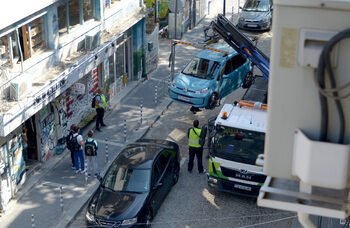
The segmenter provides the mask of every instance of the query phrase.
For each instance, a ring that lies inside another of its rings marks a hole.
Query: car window
[[[232,62],[232,58],[226,61],[226,63],[224,73],[226,75],[230,74],[233,70]]]
[[[160,169],[158,165],[156,164],[158,163],[155,163],[153,168],[152,177],[152,184],[155,185],[158,181],[161,175]]]
[[[231,62],[233,70],[236,70],[237,69],[245,63],[246,63],[246,58],[245,58],[240,55],[238,55],[234,56],[231,60]]]
[[[191,60],[191,61],[185,68],[182,72],[184,74],[191,76],[210,80],[214,78],[218,70],[220,65],[219,62],[214,61],[206,59],[196,57]]]
[[[166,158],[164,154],[165,153],[162,153],[157,160],[156,165],[159,167],[161,175],[163,173],[165,169],[168,162],[167,156]]]
[[[108,170],[102,183],[102,186],[109,188],[115,191],[142,192],[150,190],[150,169],[131,169],[127,167],[117,166],[119,165],[114,165]]]
[[[243,8],[244,11],[252,11],[261,12],[265,12],[269,11],[269,0],[247,0]]]

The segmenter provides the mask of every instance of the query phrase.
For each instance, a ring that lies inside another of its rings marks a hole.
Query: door
[[[222,98],[228,95],[232,90],[232,75],[233,71],[232,62],[232,58],[228,60],[227,60],[224,67],[222,74],[220,77],[219,86],[220,84],[219,93],[219,97]]]

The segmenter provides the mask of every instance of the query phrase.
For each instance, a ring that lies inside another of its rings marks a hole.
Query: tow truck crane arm
[[[269,58],[255,46],[253,42],[246,36],[235,27],[226,17],[219,13],[216,20],[212,21],[211,23],[213,30],[217,32],[232,48],[245,57],[250,59],[254,65],[255,65],[260,69],[262,73],[264,78],[268,81],[269,75]]]

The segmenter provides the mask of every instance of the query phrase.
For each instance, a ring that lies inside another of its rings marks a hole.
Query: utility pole
[[[226,0],[223,0],[223,14],[225,17],[225,13],[226,9],[225,11],[226,7]]]

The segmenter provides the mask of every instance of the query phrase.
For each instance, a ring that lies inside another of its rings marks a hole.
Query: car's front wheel
[[[152,227],[151,226],[151,222],[153,218],[152,213],[152,209],[148,209],[147,213],[145,217],[145,226],[143,227],[148,228]]]
[[[212,93],[210,97],[207,105],[207,109],[214,109],[216,107],[218,99],[218,95],[216,93]]]

